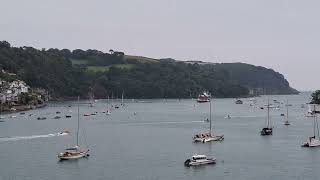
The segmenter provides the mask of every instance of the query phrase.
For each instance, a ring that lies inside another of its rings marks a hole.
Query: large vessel
[[[312,112],[311,113],[313,116],[313,136],[309,137],[302,145],[302,147],[315,147],[320,146],[319,134],[319,130],[318,125],[317,118],[316,105],[314,105],[314,108]],[[317,134],[318,138],[316,136]]]
[[[79,129],[80,125],[79,108],[79,96],[78,99],[78,115],[77,128],[76,145],[74,147],[65,149],[65,151],[61,153],[58,154],[58,158],[61,160],[68,160],[77,159],[90,156],[89,155],[89,150],[88,148],[84,149],[81,149],[79,146]]]
[[[209,158],[205,155],[200,155],[194,154],[196,155],[193,155],[191,159],[187,159],[184,163],[184,165],[189,167],[192,166],[204,165],[209,164],[214,164],[216,163],[216,159],[214,157],[210,158]]]
[[[193,136],[193,141],[196,142],[202,142],[204,143],[214,141],[220,141],[224,140],[224,135],[216,135],[212,133],[212,126],[211,109],[211,102],[209,103],[210,105],[210,115],[209,124],[210,124],[209,128],[209,132],[205,133],[200,133]]]
[[[210,97],[211,97],[209,93],[205,91],[203,93],[198,96],[197,101],[199,103],[210,102]]]

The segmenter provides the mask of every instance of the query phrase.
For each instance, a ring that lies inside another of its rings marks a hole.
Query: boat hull
[[[216,159],[209,159],[198,161],[194,161],[189,159],[185,161],[184,165],[188,167],[192,166],[196,166],[205,165],[214,164],[216,163]]]
[[[320,146],[320,140],[316,139],[312,137],[310,138],[305,142],[302,144],[302,147],[316,147]]]
[[[82,158],[90,156],[89,155],[89,151],[83,151],[76,155],[64,156],[63,153],[58,155],[58,158],[61,160],[73,160]]]
[[[260,132],[261,136],[263,136],[272,135],[273,131],[273,129],[271,128],[263,128]]]
[[[214,136],[202,138],[195,138],[193,139],[195,143],[196,142],[200,142],[204,143],[214,141],[220,141],[224,140],[224,135],[220,135],[218,136]]]

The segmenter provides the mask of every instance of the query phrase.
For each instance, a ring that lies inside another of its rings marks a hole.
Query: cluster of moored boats
[[[224,135],[216,135],[212,133],[211,116],[211,106],[210,95],[206,92],[198,96],[197,102],[201,103],[208,102],[210,103],[210,121],[209,119],[210,125],[209,132],[205,133],[200,133],[193,136],[193,142],[200,142],[204,143],[214,141],[220,141],[224,140]],[[313,136],[308,137],[306,141],[302,143],[301,147],[316,147],[320,146],[320,136],[318,126],[317,117],[317,113],[320,113],[316,105],[309,105],[314,108],[308,111],[308,117],[313,117]],[[202,155],[194,154],[191,159],[187,159],[184,163],[185,166],[195,166],[209,164],[213,164],[217,161],[215,157],[207,157],[206,155]],[[260,136],[268,136],[273,134],[273,127],[271,122],[270,113],[270,109],[272,108],[276,109],[280,109],[280,106],[272,106],[268,99],[268,104],[259,109],[267,109],[267,122],[265,127],[260,130]],[[288,126],[290,125],[289,118],[289,106],[293,106],[290,104],[288,104],[288,100],[285,105],[286,109],[286,114],[280,114],[285,117],[284,125]],[[243,104],[243,100],[237,99],[234,104]],[[255,99],[250,99],[250,102],[256,103]],[[280,104],[276,99],[273,103]],[[228,114],[227,118],[229,119],[232,117]],[[306,107],[303,104],[301,107],[302,108]],[[250,106],[254,106],[251,103]]]

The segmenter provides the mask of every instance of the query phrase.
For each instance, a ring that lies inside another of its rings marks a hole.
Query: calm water
[[[91,150],[91,156],[87,159],[59,162],[56,155],[66,147],[73,146],[75,142],[76,114],[76,106],[74,102],[52,103],[46,108],[26,112],[25,115],[16,114],[17,118],[6,118],[0,125],[0,180],[22,179],[39,180],[65,180],[69,179],[86,180],[106,179],[113,180],[166,180],[189,179],[223,179],[238,180],[271,179],[308,179],[312,180],[319,179],[320,173],[320,148],[309,149],[300,147],[301,143],[312,133],[312,121],[304,117],[305,109],[300,106],[309,101],[310,93],[292,96],[270,96],[271,100],[275,99],[284,102],[288,99],[292,106],[289,113],[291,125],[287,127],[283,125],[283,118],[279,115],[286,112],[283,104],[280,110],[271,110],[274,127],[274,135],[269,137],[261,137],[258,132],[265,123],[266,111],[261,109],[249,106],[249,99],[244,99],[244,105],[238,105],[234,103],[235,99],[214,99],[213,104],[213,116],[216,133],[225,135],[225,141],[205,144],[196,144],[192,142],[192,134],[208,129],[209,124],[202,121],[209,116],[209,103],[198,104],[193,100],[147,100],[143,102],[134,102],[126,99],[126,107],[114,110],[110,116],[100,113],[107,108],[107,100],[98,101],[95,107],[81,106],[80,110],[82,114],[86,113],[99,112],[97,116],[85,117],[81,116],[81,144],[88,144]],[[192,168],[185,168],[182,163],[194,153],[202,153],[217,157],[217,165]],[[59,132],[66,128],[72,131],[72,136],[55,136],[50,134]],[[56,111],[62,111],[61,115],[72,114],[72,118],[53,119]],[[258,97],[256,102],[261,106],[266,103],[267,97]],[[40,121],[35,118],[45,115],[48,119]],[[229,114],[233,117],[230,119],[223,118]],[[72,107],[68,107],[71,103]]]

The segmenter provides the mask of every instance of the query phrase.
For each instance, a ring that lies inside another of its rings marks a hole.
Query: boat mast
[[[288,112],[288,106],[289,108],[288,99],[287,101],[287,105],[286,103],[287,109],[286,108],[287,112],[287,116],[286,114],[287,121],[289,121]]]
[[[270,122],[270,112],[269,114],[270,110],[269,98],[268,97],[267,111],[267,128],[269,128]]]
[[[315,104],[314,107],[313,113],[314,121],[314,138],[316,134],[316,117],[315,108]]]
[[[80,120],[79,113],[79,104],[80,96],[78,96],[78,115],[77,128],[77,133],[76,144],[78,147],[79,143],[79,124]]]
[[[211,101],[209,102],[210,104],[210,136],[211,134],[212,129],[212,125],[211,112]]]
[[[124,91],[122,93],[122,106],[123,104]]]

